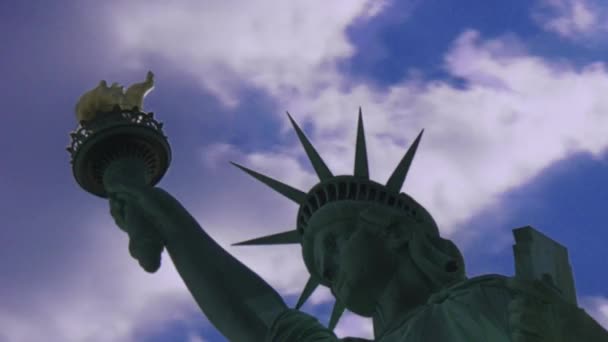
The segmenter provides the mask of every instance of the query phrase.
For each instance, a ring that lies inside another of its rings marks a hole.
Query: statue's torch
[[[82,96],[76,106],[76,116],[79,122],[77,129],[70,133],[71,143],[66,149],[70,153],[73,174],[79,185],[86,191],[97,196],[126,205],[116,194],[109,193],[107,189],[119,184],[133,186],[154,186],[159,182],[167,170],[170,163],[171,155],[170,147],[162,129],[162,124],[154,119],[153,113],[142,112],[143,97],[153,88],[153,73],[149,72],[144,82],[133,84],[123,93],[122,87],[115,83],[109,88],[104,80],[96,87]],[[148,228],[145,234],[142,225],[149,224],[137,214],[138,210],[129,210],[130,215],[121,215],[125,220],[124,225],[131,238],[131,254],[160,254],[158,238],[151,236],[153,230]],[[159,267],[154,262],[142,262],[142,258],[135,256],[146,270],[153,271]]]

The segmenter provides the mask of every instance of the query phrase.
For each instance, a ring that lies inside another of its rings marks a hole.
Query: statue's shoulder
[[[492,289],[508,291],[508,281],[509,277],[498,274],[487,274],[465,279],[461,281],[446,287],[430,296],[426,304],[438,304],[442,303],[449,298],[468,296],[469,297],[476,293],[490,289]]]
[[[453,285],[449,288],[457,289],[466,288],[470,288],[478,286],[491,287],[499,287],[506,286],[507,282],[510,277],[504,275],[498,274],[485,274],[465,279],[460,282]]]
[[[405,341],[510,341],[509,304],[526,288],[540,281],[556,290],[562,298],[576,305],[573,279],[566,248],[532,227],[527,226],[514,230],[515,240],[514,250],[515,264],[515,276],[489,274],[468,278],[447,286],[432,295],[424,306],[422,306],[396,328],[383,336],[382,342]]]
[[[569,260],[567,248],[531,226],[525,226],[513,230],[515,242],[513,247],[515,266],[515,275],[511,277],[497,274],[489,274],[466,279],[445,289],[434,295],[435,298],[448,295],[468,293],[486,294],[490,293],[495,296],[513,294],[513,284],[531,284],[539,281],[558,292],[562,298],[573,305],[577,305],[573,276]]]
[[[283,313],[278,316],[268,332],[266,339],[267,342],[282,342],[286,341],[311,342],[366,342],[373,342],[373,340],[355,337],[347,337],[339,339],[331,330],[324,326],[314,317],[306,313],[296,309],[286,309]]]
[[[509,303],[512,298],[508,285],[508,277],[497,274],[487,274],[466,279],[445,288],[431,295],[426,304],[418,308],[412,315],[389,330],[378,340],[382,342],[394,342],[411,341],[415,342],[428,341],[495,341],[504,342],[508,341],[508,316],[506,312]]]
[[[266,342],[300,341],[304,342],[309,341],[315,341],[338,342],[339,340],[333,332],[323,325],[314,317],[306,313],[296,309],[287,309],[277,317],[267,333]]]

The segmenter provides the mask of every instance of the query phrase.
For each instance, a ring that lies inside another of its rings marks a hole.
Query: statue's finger
[[[160,266],[160,260],[162,251],[164,247],[164,243],[159,233],[145,217],[141,208],[134,206],[127,201],[125,211],[125,218],[130,240],[129,245],[129,250],[132,256],[139,261],[140,265],[148,272],[155,272]]]
[[[131,238],[129,244],[129,251],[132,257],[136,259],[142,268],[149,273],[154,273],[159,269],[161,262],[161,257],[164,246],[160,239],[140,238]]]
[[[110,211],[111,215],[114,219],[117,225],[121,230],[126,231],[126,227],[124,217],[124,205],[121,200],[111,198],[109,202],[110,206]]]

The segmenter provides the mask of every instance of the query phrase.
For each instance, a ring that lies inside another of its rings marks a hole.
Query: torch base
[[[73,159],[73,173],[80,186],[88,192],[103,198],[108,198],[104,185],[104,175],[107,168],[117,160],[129,160],[140,162],[143,166],[143,181],[147,184],[153,186],[159,182],[168,168],[170,161],[170,148],[164,136],[154,129],[138,125],[120,125],[96,132],[85,141],[78,149]]]

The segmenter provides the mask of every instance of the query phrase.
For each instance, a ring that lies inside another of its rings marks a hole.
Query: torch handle
[[[158,231],[154,226],[155,222],[147,218],[144,211],[128,193],[110,193],[110,201],[117,201],[119,209],[112,213],[119,227],[127,233],[130,239],[129,246],[130,253],[146,271],[151,273],[156,271],[160,266],[161,254],[164,247],[163,241]],[[118,184],[127,184],[131,187],[145,187],[149,186],[146,181],[145,174],[146,169],[143,160],[135,158],[124,158],[112,161],[105,170],[103,178],[104,185],[106,189],[116,189]]]
[[[144,270],[150,273],[156,272],[159,268],[161,263],[161,255],[164,248],[164,243],[160,235],[152,222],[146,218],[142,209],[127,203],[125,207],[125,221],[126,229],[130,239],[129,244],[129,251],[132,257],[136,259]]]

